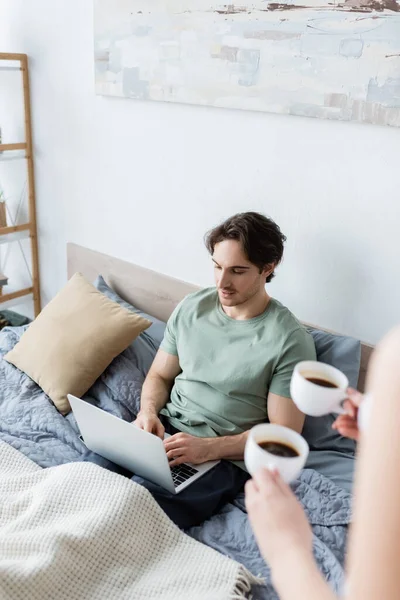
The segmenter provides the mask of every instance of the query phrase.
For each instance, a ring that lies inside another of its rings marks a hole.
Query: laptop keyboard
[[[171,468],[171,472],[173,480],[175,487],[179,486],[181,484],[197,473],[198,473],[198,470],[185,464],[182,464]]]

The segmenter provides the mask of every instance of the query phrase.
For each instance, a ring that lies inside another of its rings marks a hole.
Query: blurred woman
[[[339,432],[359,441],[355,481],[354,517],[349,537],[346,595],[347,600],[400,600],[400,570],[398,566],[400,552],[400,430],[400,328],[390,332],[378,346],[372,357],[367,386],[373,400],[366,430],[361,435],[357,425],[357,413],[363,398],[358,392],[350,390],[346,406],[348,414],[338,417],[334,425]],[[320,573],[312,552],[312,531],[302,508],[290,488],[281,479],[277,473],[263,469],[246,484],[246,505],[252,527],[263,557],[270,566],[273,584],[281,600],[333,600],[337,598]]]

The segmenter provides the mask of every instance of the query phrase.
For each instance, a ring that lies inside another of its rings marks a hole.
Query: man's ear
[[[273,273],[276,267],[276,263],[273,262],[266,265],[265,266],[262,271],[261,274],[267,278],[268,277]]]

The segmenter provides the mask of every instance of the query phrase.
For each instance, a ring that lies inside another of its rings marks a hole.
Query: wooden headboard
[[[170,315],[176,306],[186,295],[199,289],[199,287],[136,265],[69,242],[67,246],[68,278],[76,272],[80,272],[90,281],[94,281],[100,273],[107,282],[116,292],[133,305],[163,321],[167,321]],[[358,389],[364,392],[367,369],[373,347],[367,344],[361,343],[361,365]]]

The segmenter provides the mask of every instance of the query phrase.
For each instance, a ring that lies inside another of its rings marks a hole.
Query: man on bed
[[[249,477],[242,465],[230,461],[242,461],[249,428],[265,421],[281,424],[301,432],[305,418],[290,399],[290,382],[293,369],[298,361],[316,359],[313,339],[287,308],[268,295],[264,285],[273,279],[275,269],[282,260],[285,237],[273,221],[258,213],[249,212],[233,216],[207,234],[206,245],[212,257],[216,286],[190,295],[179,304],[169,320],[163,341],[143,386],[140,411],[134,425],[162,437],[165,429],[173,435],[163,442],[172,467],[188,461],[197,464],[211,460],[222,459],[219,464],[176,496],[138,477],[133,478],[147,487],[161,506],[178,525],[184,528],[201,523],[234,498]]]
[[[222,461],[176,496],[151,482],[129,472],[88,450],[83,460],[94,461],[109,469],[131,477],[133,481],[145,486],[168,515],[179,527],[184,528],[199,524],[214,514],[240,492],[249,476],[242,461],[248,432],[253,425],[265,422],[277,423],[301,432],[305,418],[290,399],[290,381],[295,364],[302,360],[316,360],[313,338],[296,319],[290,311],[266,292],[265,283],[269,283],[282,259],[285,237],[273,221],[258,213],[249,212],[233,216],[207,234],[206,245],[212,257],[216,287],[208,288],[188,296],[180,303],[168,321],[164,338],[143,386],[140,411],[133,424],[162,438],[165,430],[172,436],[163,442],[172,467],[186,462],[197,464],[212,460]]]

